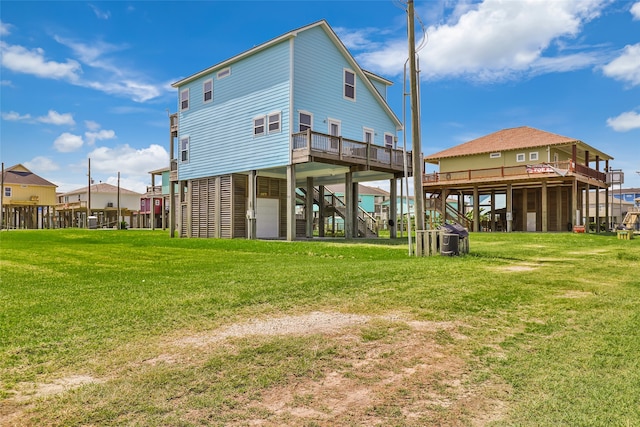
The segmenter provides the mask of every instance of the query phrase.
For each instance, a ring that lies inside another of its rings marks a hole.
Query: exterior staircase
[[[628,210],[622,223],[627,229],[632,230],[636,232],[640,231],[640,207],[633,207]]]
[[[470,230],[471,230],[474,222],[470,220],[464,215],[459,212],[450,205],[446,203],[446,209],[444,213],[442,211],[442,207],[441,192],[436,193],[432,193],[431,197],[425,200],[425,210],[430,210],[438,212],[444,220],[446,222],[452,222],[457,223]]]

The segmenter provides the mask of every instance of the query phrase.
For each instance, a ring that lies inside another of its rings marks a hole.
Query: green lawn
[[[621,241],[612,236],[587,234],[471,233],[469,256],[408,258],[405,240],[292,242],[169,238],[165,231],[74,230],[3,231],[0,237],[0,425],[269,425],[323,426],[350,425],[640,426],[640,239]],[[263,329],[249,329],[260,321]]]

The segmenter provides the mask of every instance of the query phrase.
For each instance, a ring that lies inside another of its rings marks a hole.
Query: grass
[[[270,425],[472,425],[532,425],[613,426],[640,425],[640,239],[622,241],[610,235],[471,233],[471,254],[464,257],[408,258],[404,240],[292,242],[169,238],[163,231],[66,230],[0,232],[0,422],[28,425],[244,425],[259,419]],[[247,321],[313,312],[337,312],[371,316],[372,320],[337,332],[233,337],[202,349],[174,346],[175,341]],[[84,376],[96,380],[61,392],[42,393],[42,385],[60,384],[60,380]],[[328,392],[345,393],[348,387],[361,403],[332,399]],[[434,326],[421,329],[411,322]],[[341,385],[331,390],[331,381]]]

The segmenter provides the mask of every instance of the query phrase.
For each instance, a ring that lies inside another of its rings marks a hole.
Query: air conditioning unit
[[[113,203],[112,202],[108,202],[106,207],[108,208],[112,208],[113,207]]]

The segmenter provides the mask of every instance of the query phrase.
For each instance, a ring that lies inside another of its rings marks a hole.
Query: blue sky
[[[0,45],[2,56],[0,83],[0,156],[6,167],[20,163],[59,186],[58,191],[69,191],[87,185],[87,158],[91,158],[93,180],[115,184],[120,171],[122,187],[142,192],[150,182],[149,171],[168,165],[168,111],[177,111],[177,94],[170,84],[289,31],[325,18],[363,68],[395,82],[388,94],[391,109],[402,119],[403,66],[407,56],[406,15],[400,0],[358,1],[119,1],[97,2],[71,1],[4,1],[0,2]],[[421,22],[429,39],[419,53],[421,73],[422,153],[427,155],[507,127],[529,126],[579,139],[615,157],[609,166],[625,171],[625,187],[640,187],[640,111],[640,1],[578,0],[495,0],[473,1],[416,1],[418,39],[422,37]]]

